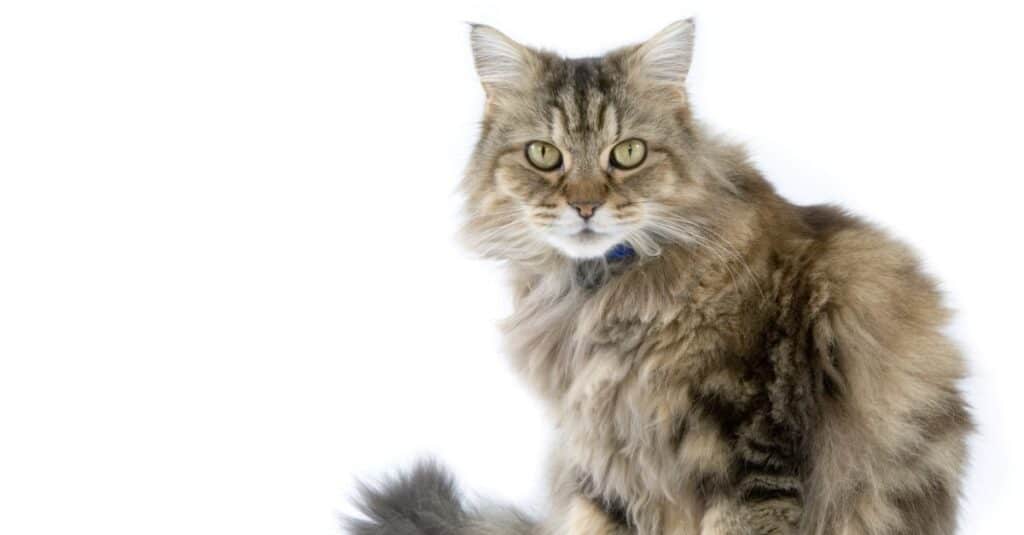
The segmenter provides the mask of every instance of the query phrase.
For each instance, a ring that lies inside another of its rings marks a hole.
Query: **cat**
[[[506,264],[516,307],[503,326],[508,352],[517,370],[555,416],[557,441],[551,456],[550,507],[536,518],[509,508],[473,506],[460,497],[449,474],[429,461],[379,487],[363,488],[363,519],[348,523],[354,535],[475,534],[870,535],[953,534],[972,418],[957,386],[966,368],[957,349],[942,332],[949,315],[934,284],[908,248],[871,225],[833,206],[797,206],[780,197],[750,162],[743,149],[717,137],[693,117],[685,86],[694,43],[694,21],[676,21],[648,41],[595,58],[569,59],[519,44],[490,26],[472,25],[471,42],[486,101],[481,133],[462,185],[466,203],[464,239],[473,251]]]

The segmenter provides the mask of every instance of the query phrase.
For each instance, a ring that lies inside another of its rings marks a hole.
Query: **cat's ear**
[[[695,21],[691,18],[674,22],[635,49],[631,55],[633,74],[638,75],[657,83],[683,86],[690,67],[693,52],[695,28]]]
[[[472,23],[470,37],[476,70],[488,96],[492,98],[500,91],[519,87],[532,77],[534,67],[537,59],[535,53],[525,46],[513,40],[494,28],[486,25]]]

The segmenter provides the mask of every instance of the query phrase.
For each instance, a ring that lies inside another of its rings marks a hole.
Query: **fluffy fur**
[[[438,467],[423,467],[383,489],[365,494],[368,521],[354,525],[357,535],[440,534],[604,534],[753,535],[757,534],[936,535],[953,533],[970,418],[957,385],[964,372],[961,357],[942,332],[948,316],[936,289],[908,248],[861,220],[830,206],[798,207],[781,198],[748,161],[742,149],[719,140],[693,119],[684,84],[692,53],[693,21],[680,21],[642,44],[613,51],[601,58],[569,59],[523,46],[490,27],[474,26],[471,38],[487,101],[481,136],[463,184],[467,205],[465,241],[482,256],[505,261],[515,295],[515,312],[503,325],[510,357],[527,382],[555,414],[559,442],[552,455],[551,510],[540,519],[468,508]],[[608,158],[613,145],[627,139],[643,139],[649,152],[642,166],[618,170]],[[537,139],[559,148],[564,164],[552,172],[539,171],[528,162],[523,147]],[[634,258],[606,260],[603,253],[616,243],[628,243],[638,252]],[[580,198],[599,207],[586,219],[571,208]]]

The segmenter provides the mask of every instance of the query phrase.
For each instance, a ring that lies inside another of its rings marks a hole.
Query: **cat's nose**
[[[603,204],[603,201],[596,202],[590,201],[580,201],[576,202],[568,202],[584,220],[589,220],[597,209]]]

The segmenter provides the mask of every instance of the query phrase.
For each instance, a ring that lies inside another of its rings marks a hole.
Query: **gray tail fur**
[[[361,496],[357,505],[366,519],[346,519],[345,525],[350,535],[535,535],[536,523],[518,511],[499,507],[480,508],[468,504],[458,490],[451,474],[435,462],[423,461],[416,465],[411,471],[401,474],[376,486],[360,485]]]

